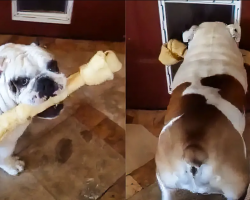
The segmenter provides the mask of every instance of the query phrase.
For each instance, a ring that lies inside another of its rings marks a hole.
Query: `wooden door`
[[[242,1],[242,7],[241,20],[242,36],[240,44],[240,48],[242,48],[250,51],[250,11],[249,13],[250,7],[250,1]],[[246,107],[247,111],[250,111],[250,87],[248,86],[248,90],[246,103]],[[246,66],[247,73],[248,77],[248,85],[250,84],[250,66]]]
[[[0,1],[0,34],[15,34],[22,35],[37,36],[58,37],[63,38],[99,40],[120,41],[124,41],[125,29],[125,1],[100,1],[81,1],[75,0],[74,3],[72,18],[70,25],[61,24],[39,23],[35,22],[13,21],[11,13],[11,1],[6,0],[4,1]]]
[[[162,44],[159,17],[158,5],[157,1],[126,1],[126,27],[127,61],[127,109],[166,109],[169,101],[170,96],[167,91],[167,86],[165,70],[164,66],[158,62],[158,57],[161,45]],[[242,1],[242,13],[241,17],[242,37],[240,47],[250,51],[250,1]],[[250,94],[248,91],[246,107],[250,111]],[[250,66],[247,70],[249,81],[250,79]]]
[[[165,68],[158,60],[160,49],[162,44],[161,37],[160,22],[159,20],[158,1],[126,1],[126,72],[126,100],[128,109],[166,109],[168,104],[169,98],[170,97],[168,93],[166,77]]]

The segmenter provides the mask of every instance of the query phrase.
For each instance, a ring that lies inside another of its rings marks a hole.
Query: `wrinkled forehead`
[[[227,24],[226,24],[222,22],[205,22],[201,23],[198,27],[197,31],[202,30],[202,31],[206,31],[210,32],[211,31],[220,31],[225,30],[223,31],[228,31]]]
[[[9,77],[13,77],[11,78],[22,76],[34,76],[38,74],[47,69],[47,64],[53,59],[54,59],[53,55],[48,52],[44,49],[38,46],[34,45],[27,45],[11,44],[7,44],[4,48],[0,47],[0,56],[5,58],[5,72],[8,76]]]
[[[222,22],[205,22],[197,26],[199,27],[195,29],[194,38],[197,37],[205,38],[203,36],[208,37],[212,36],[211,35],[219,37],[230,38],[228,37],[232,38],[232,35],[231,35],[228,27],[229,26]]]
[[[199,27],[210,27],[213,26],[211,27],[218,26],[226,28],[227,24],[226,24],[223,22],[204,22],[200,24]]]

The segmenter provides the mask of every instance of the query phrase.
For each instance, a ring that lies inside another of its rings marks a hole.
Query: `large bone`
[[[183,43],[175,39],[170,39],[169,42],[162,45],[161,50],[159,57],[159,61],[164,65],[171,66],[169,65],[173,65],[183,60],[185,55],[188,50],[187,51],[187,46]],[[241,52],[243,56],[244,62],[246,64],[250,66],[250,51],[244,50],[245,49],[240,49]]]
[[[113,73],[118,71],[121,69],[122,65],[118,59],[113,51],[105,51],[107,52],[98,51],[91,59],[87,64],[83,65],[79,68],[79,72],[72,75],[67,79],[67,84],[65,90],[57,96],[53,97],[41,104],[37,106],[33,106],[24,104],[21,104],[10,110],[1,115],[0,116],[0,141],[11,131],[19,125],[24,123],[28,120],[50,107],[54,105],[59,103],[65,99],[72,93],[84,85],[97,85],[102,83],[108,80],[112,80],[114,77]]]

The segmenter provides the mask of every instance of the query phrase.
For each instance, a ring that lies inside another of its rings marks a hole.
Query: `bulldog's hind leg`
[[[20,158],[13,156],[13,153],[18,139],[23,133],[29,124],[29,122],[26,123],[17,127],[16,129],[9,133],[7,135],[1,142],[0,140],[0,168],[4,170],[6,172],[11,175],[16,175],[24,170],[24,162],[18,159]]]
[[[172,200],[172,193],[174,190],[172,189],[166,188],[160,178],[158,174],[156,174],[157,179],[158,183],[161,193],[161,200]]]

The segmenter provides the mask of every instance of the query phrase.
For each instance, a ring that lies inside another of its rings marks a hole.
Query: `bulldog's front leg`
[[[6,172],[11,175],[16,175],[23,171],[24,169],[24,162],[18,159],[20,158],[13,156],[13,154],[18,138],[23,134],[30,122],[28,122],[24,124],[17,127],[16,129],[9,133],[7,135],[1,142],[0,140],[0,168],[4,170]]]

